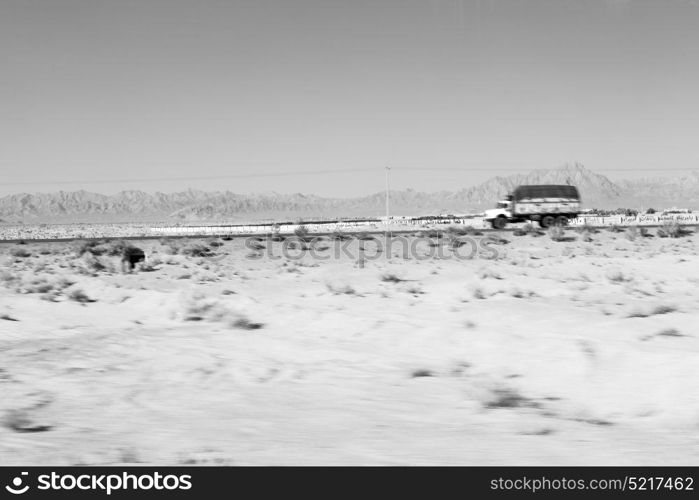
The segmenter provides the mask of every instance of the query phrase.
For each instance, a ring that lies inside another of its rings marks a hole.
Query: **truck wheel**
[[[545,215],[540,221],[540,226],[543,228],[547,228],[551,226],[555,223],[555,219],[554,217],[550,215]]]
[[[562,215],[561,215],[557,217],[556,216],[555,223],[558,226],[567,226],[568,224],[568,219],[566,216]]]
[[[502,229],[506,226],[507,222],[506,218],[502,216],[499,216],[492,220],[491,225],[494,229]]]

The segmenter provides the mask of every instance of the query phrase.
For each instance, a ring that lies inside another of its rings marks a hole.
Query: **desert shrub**
[[[259,329],[264,327],[264,323],[255,322],[251,321],[248,317],[239,317],[238,319],[234,320],[231,324],[232,327],[240,329],[248,330],[252,330]]]
[[[54,289],[54,285],[45,278],[47,277],[39,276],[35,276],[26,281],[22,280],[16,290],[19,293],[25,293],[29,294],[34,293],[46,293],[51,291]]]
[[[62,290],[71,286],[76,282],[64,276],[60,276],[56,281],[55,285],[57,289]]]
[[[211,247],[215,248],[220,247],[224,245],[223,241],[217,240],[213,240],[208,243],[208,245]]]
[[[77,255],[81,256],[87,253],[94,255],[102,255],[105,251],[100,247],[101,243],[97,240],[93,240],[87,241],[81,240],[74,243],[74,250]]]
[[[519,289],[521,288],[514,288],[510,291],[510,295],[515,298],[525,298],[533,295],[535,294],[531,291],[525,292],[526,291]]]
[[[356,239],[364,241],[367,240],[373,240],[374,238],[371,234],[364,232],[360,232],[355,235]]]
[[[381,281],[383,282],[398,283],[403,281],[405,281],[396,275],[397,274],[391,273],[383,273],[381,277]]]
[[[335,295],[356,295],[356,290],[350,285],[345,283],[339,284],[341,283],[331,283],[333,282],[325,284],[329,291]]]
[[[493,390],[493,398],[483,404],[485,407],[491,409],[501,408],[538,407],[539,405],[534,401],[521,395],[513,389],[507,388],[502,388]]]
[[[410,285],[405,288],[405,292],[416,296],[425,293],[421,286],[417,284],[414,284]]]
[[[79,289],[74,289],[69,292],[68,297],[71,300],[81,303],[89,303],[97,301],[90,298],[83,290]]]
[[[619,283],[630,282],[634,278],[626,274],[620,270],[611,270],[607,272],[606,276],[610,282],[615,283]]]
[[[285,243],[286,247],[291,250],[301,250],[306,251],[310,249],[303,240],[296,237],[292,238],[293,239],[288,239]]]
[[[609,231],[613,233],[619,233],[624,231],[624,229],[620,226],[616,224],[611,224],[608,228]]]
[[[310,230],[305,225],[301,224],[294,230],[294,234],[298,237],[304,239],[302,238],[306,238],[310,233]]]
[[[86,253],[79,262],[74,264],[73,267],[77,267],[78,272],[82,274],[94,274],[103,271],[107,271],[108,267],[101,260],[90,253]]]
[[[156,267],[156,263],[152,260],[148,262],[142,261],[135,264],[135,270],[138,272],[153,272],[158,270],[159,268]]]
[[[530,223],[526,223],[523,227],[517,228],[513,231],[514,236],[527,236],[525,235],[539,236],[545,234],[544,232]]]
[[[576,237],[566,236],[564,227],[560,226],[552,226],[548,228],[548,234],[551,240],[557,242],[565,242],[574,241]]]
[[[215,255],[215,252],[211,248],[204,244],[200,243],[193,242],[186,245],[180,248],[178,253],[186,256],[193,257],[210,257]]]
[[[551,226],[548,230],[548,234],[550,238],[554,241],[562,241],[565,235],[565,233],[562,227],[560,226]]]
[[[96,257],[105,255],[108,256],[127,256],[134,252],[134,249],[139,250],[132,244],[123,240],[91,240],[87,241],[77,241],[73,249],[78,256],[90,255]]]
[[[674,312],[677,310],[675,307],[666,305],[661,305],[659,306],[658,306],[653,309],[651,314],[656,315],[668,314],[669,313]]]
[[[452,225],[447,228],[447,233],[451,236],[464,236],[469,235],[478,236],[483,234],[481,231],[469,225],[461,226],[456,225]]]
[[[681,226],[678,222],[673,220],[674,221],[664,221],[661,227],[657,228],[657,235],[662,238],[668,237],[673,238],[678,238],[691,233]]]
[[[677,329],[673,328],[670,328],[662,330],[656,334],[657,336],[676,337],[681,337],[685,336],[681,334]]]
[[[11,284],[17,280],[17,276],[14,274],[8,271],[4,270],[0,272],[0,280],[3,284],[7,285]]]
[[[266,245],[259,241],[251,241],[249,247],[250,249],[258,251],[263,250],[267,248]]]
[[[638,237],[640,233],[638,227],[636,226],[631,226],[626,229],[625,236],[628,240],[633,241],[635,241],[637,237]]]
[[[31,256],[31,252],[30,252],[24,248],[14,248],[10,250],[10,255],[17,258],[24,258],[29,257]]]
[[[335,230],[329,237],[333,240],[340,241],[344,241],[352,238],[352,236],[345,233],[339,230]]]
[[[586,233],[591,234],[595,234],[599,233],[599,229],[598,229],[587,223],[587,220],[585,223],[581,225],[576,227],[574,230],[580,234],[584,234]]]
[[[213,297],[209,297],[200,292],[196,292],[182,298],[180,311],[175,311],[175,315],[180,317],[183,321],[208,321],[225,323],[231,327],[250,330],[262,328],[264,324],[251,321],[243,312],[234,308],[232,304],[224,303]]]

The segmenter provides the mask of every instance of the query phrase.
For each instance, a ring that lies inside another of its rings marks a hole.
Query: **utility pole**
[[[389,180],[390,166],[385,166],[386,172],[386,193],[385,197],[386,213],[386,224],[390,223],[389,222],[389,195],[390,189]]]

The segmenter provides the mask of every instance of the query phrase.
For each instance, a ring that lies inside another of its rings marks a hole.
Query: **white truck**
[[[580,210],[580,196],[576,187],[569,185],[523,185],[517,187],[505,199],[498,202],[495,209],[485,210],[485,219],[494,229],[502,229],[509,223],[532,221],[537,221],[543,229],[553,225],[567,225],[569,219],[577,217]]]

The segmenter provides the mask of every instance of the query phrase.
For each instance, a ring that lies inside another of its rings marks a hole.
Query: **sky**
[[[189,188],[240,192],[298,192],[345,197],[384,190],[386,165],[391,167],[391,188],[429,191],[461,189],[493,177],[576,162],[613,179],[662,175],[677,176],[699,167],[699,2],[695,0],[111,0],[0,0],[0,194],[85,189],[109,194],[125,189],[172,192]]]

